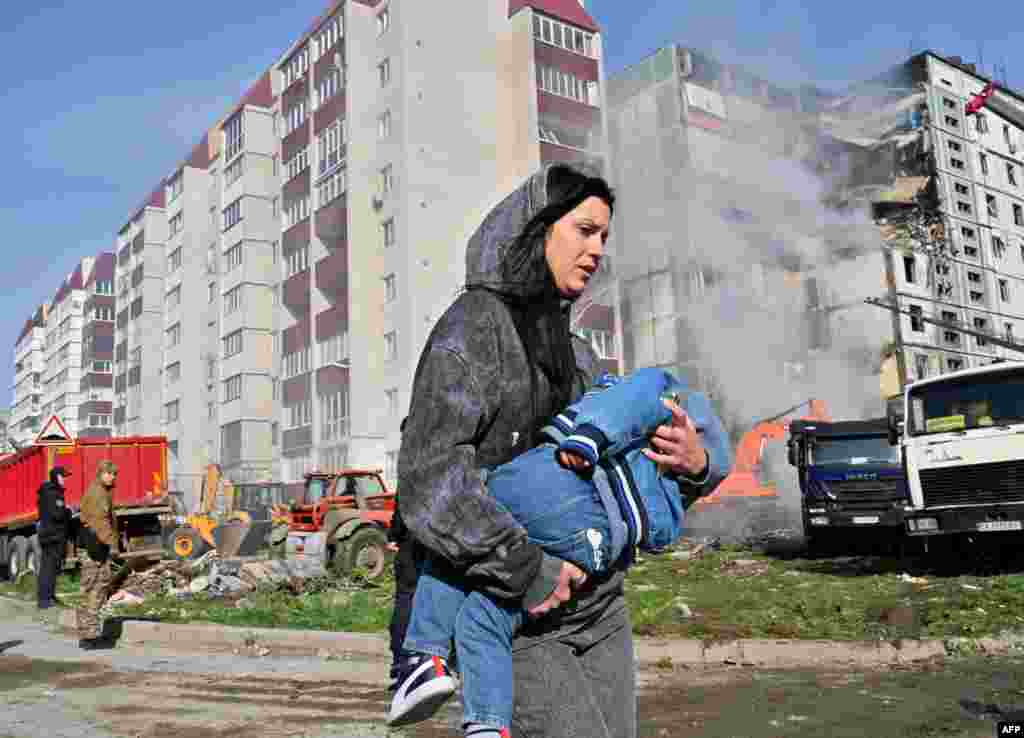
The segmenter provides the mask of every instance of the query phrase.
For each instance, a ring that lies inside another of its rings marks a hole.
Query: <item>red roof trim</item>
[[[301,50],[306,43],[337,10],[343,7],[343,0],[332,0],[325,11],[318,16],[307,29],[307,30],[291,48],[290,52],[277,66],[278,69],[283,69],[291,60],[294,55]],[[371,7],[376,6],[376,2],[371,3],[364,0],[355,0]]]
[[[580,4],[578,0],[509,0],[509,17],[513,16],[525,7],[529,7],[544,14],[563,21],[588,31],[599,33],[600,29],[592,17]]]

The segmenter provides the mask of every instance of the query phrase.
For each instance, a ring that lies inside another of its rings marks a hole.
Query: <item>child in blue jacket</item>
[[[590,576],[603,573],[621,560],[628,565],[635,549],[656,554],[680,538],[686,502],[681,487],[689,481],[666,475],[642,452],[656,428],[671,421],[671,413],[662,400],[672,399],[685,410],[702,436],[708,459],[707,472],[711,490],[727,475],[732,462],[726,433],[704,394],[689,391],[667,371],[641,368],[624,379],[607,374],[577,402],[552,419],[544,431],[546,441],[486,475],[487,490],[526,528],[528,541],[542,546],[547,553],[577,565]],[[512,636],[521,627],[525,613],[514,603],[498,600],[473,589],[468,581],[442,579],[428,567],[419,579],[404,650],[412,654],[399,678],[388,721],[393,727],[429,719],[455,691],[455,683],[447,664],[453,639],[462,680],[465,726],[484,729],[479,735],[507,735],[513,704]]]

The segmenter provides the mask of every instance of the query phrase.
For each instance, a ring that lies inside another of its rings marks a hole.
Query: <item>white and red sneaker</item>
[[[401,665],[397,680],[397,688],[393,697],[387,722],[389,726],[396,727],[413,724],[430,718],[456,693],[456,682],[445,660],[437,656],[419,654],[409,658]]]

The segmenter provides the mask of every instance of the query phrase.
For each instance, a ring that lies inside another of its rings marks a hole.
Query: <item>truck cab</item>
[[[905,507],[908,503],[907,487],[897,450],[889,444],[889,421],[883,417],[866,420],[828,422],[810,421],[792,421],[788,443],[788,462],[796,468],[801,492],[803,520],[806,538],[812,546],[842,533],[870,530],[876,537],[902,534]]]
[[[902,448],[912,507],[907,516],[907,533],[916,536],[1017,532],[1024,530],[1024,362],[1001,362],[914,382],[905,388],[903,414],[891,414],[892,439]]]

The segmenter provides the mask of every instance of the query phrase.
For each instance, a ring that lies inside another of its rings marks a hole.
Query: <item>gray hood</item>
[[[466,287],[487,286],[507,292],[522,294],[530,284],[530,276],[526,274],[503,275],[502,265],[511,247],[529,222],[549,204],[547,186],[549,172],[556,167],[570,168],[593,177],[600,176],[590,165],[582,164],[549,163],[545,165],[490,211],[469,241],[466,253]],[[532,247],[538,251],[533,258],[542,259],[543,240],[539,239]]]

